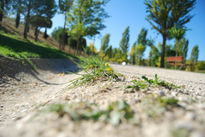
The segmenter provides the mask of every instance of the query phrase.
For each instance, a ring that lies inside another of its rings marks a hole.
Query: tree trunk
[[[27,39],[27,34],[29,31],[30,17],[31,3],[31,1],[29,1],[28,9],[26,19],[24,30],[24,38]]]
[[[44,37],[46,40],[48,37],[47,32],[47,28],[45,28]]]
[[[66,37],[66,31],[65,33],[66,29],[66,21],[67,17],[65,13],[64,25],[63,32],[62,36],[63,34],[62,39],[61,47],[64,51],[65,45],[65,43],[66,39],[65,41]]]
[[[38,31],[38,26],[36,26],[35,29],[35,40],[37,43],[38,39],[38,35],[39,29]]]
[[[1,4],[0,13],[0,22],[4,21],[3,20],[4,12],[4,0],[1,0]]]
[[[24,38],[27,39],[27,35],[29,23],[28,22],[29,18],[28,20],[28,15],[27,15],[24,29]]]
[[[19,26],[20,20],[20,13],[19,8],[18,8],[16,16],[16,28],[20,27]]]
[[[77,41],[77,47],[76,51],[77,49],[77,54],[79,55],[80,48],[82,39],[82,37],[80,37]]]
[[[167,36],[163,35],[163,42],[162,46],[161,59],[160,67],[163,68],[164,68],[164,64],[165,52],[166,41],[166,37]]]

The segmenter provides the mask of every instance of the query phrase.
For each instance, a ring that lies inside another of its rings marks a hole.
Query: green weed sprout
[[[177,86],[171,83],[169,83],[163,80],[160,80],[157,75],[156,73],[155,75],[155,79],[153,80],[154,79],[149,79],[145,76],[142,76],[142,80],[143,79],[148,83],[149,83],[150,86],[158,86],[156,85],[164,87],[170,90],[173,89],[180,88],[180,86]]]

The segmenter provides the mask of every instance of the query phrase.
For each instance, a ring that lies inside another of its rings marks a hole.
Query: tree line
[[[110,39],[110,35],[109,33],[104,36],[101,40],[101,47],[99,53],[98,53],[100,57],[108,61],[121,63],[123,62],[132,63],[130,64],[144,65],[157,67],[160,66],[160,57],[162,50],[162,44],[160,43],[156,46],[154,45],[154,41],[151,39],[146,38],[148,34],[148,30],[144,28],[142,28],[136,40],[131,47],[131,51],[129,53],[129,45],[130,45],[129,41],[130,37],[129,32],[129,27],[127,27],[123,33],[122,36],[121,40],[119,44],[119,48],[113,48],[109,43]],[[182,63],[186,63],[189,45],[189,40],[187,40],[184,36],[179,39],[176,39],[173,45],[166,45],[165,53],[165,57],[172,56],[181,56],[184,58],[184,62]],[[192,50],[190,60],[193,64],[194,65],[196,65],[198,61],[199,50],[197,45],[195,45]],[[151,48],[150,49],[149,55],[149,59],[145,60],[144,58],[144,54],[147,47]],[[92,51],[88,53],[96,53],[95,51],[90,50],[88,51]],[[174,27],[173,27],[171,31],[172,31],[176,28]],[[173,36],[177,36],[174,33],[173,34]]]

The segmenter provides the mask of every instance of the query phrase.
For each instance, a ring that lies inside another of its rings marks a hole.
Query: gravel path
[[[67,89],[67,82],[79,76],[75,74],[58,74],[63,72],[61,67],[58,68],[59,71],[38,70],[39,74],[37,79],[27,74],[22,73],[17,77],[28,79],[18,82],[14,82],[7,85],[7,87],[1,88],[0,97],[0,137],[54,137],[52,136],[61,137],[97,137],[122,137],[126,136],[133,137],[166,137],[179,137],[175,134],[181,134],[182,131],[186,136],[181,137],[205,137],[205,75],[201,74],[188,72],[145,67],[114,65],[114,63],[112,66],[115,71],[125,75],[125,80],[117,82],[99,81],[92,85],[80,87],[72,89]],[[38,114],[38,110],[40,106],[46,106],[53,103],[62,103],[85,102],[96,103],[102,108],[106,107],[109,103],[118,100],[126,100],[131,106],[136,113],[140,120],[140,123],[137,127],[126,123],[116,127],[99,122],[87,121],[83,121],[80,123],[76,123],[67,117],[59,118],[56,114],[52,113],[41,114],[33,119],[34,115]],[[155,118],[151,118],[147,116],[146,112],[141,111],[148,106],[142,106],[140,102],[143,102],[144,98],[151,94],[177,98],[181,107],[168,111],[159,117]],[[170,90],[160,87],[153,88],[133,93],[124,94],[124,85],[130,84],[130,81],[134,79],[140,79],[142,75],[145,75],[152,79],[156,73],[159,78],[183,87],[184,89]],[[67,70],[77,69],[71,65],[67,65]],[[46,63],[48,61],[42,61],[41,65]],[[63,61],[61,63],[57,63],[58,67]]]

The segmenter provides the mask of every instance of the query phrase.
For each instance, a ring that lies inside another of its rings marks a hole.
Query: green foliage
[[[120,42],[120,48],[122,52],[122,54],[125,59],[124,61],[127,61],[127,57],[129,45],[130,34],[129,33],[129,25],[125,30],[122,35],[122,38]]]
[[[116,126],[123,122],[130,122],[136,124],[138,124],[135,122],[138,122],[134,116],[134,112],[131,109],[129,105],[124,101],[116,101],[118,102],[114,102],[108,105],[107,109],[103,110],[98,109],[98,107],[96,104],[92,104],[84,103],[83,102],[70,104],[71,105],[55,104],[51,105],[46,111],[58,113],[59,117],[63,117],[64,115],[68,115],[73,121],[90,120],[96,121],[100,121],[111,124],[111,125]]]
[[[117,48],[113,48],[112,51],[112,58],[109,59],[109,61],[114,62],[121,63],[126,60],[125,59],[125,58],[122,54],[122,53],[121,49]]]
[[[110,45],[107,50],[106,52],[106,56],[109,58],[112,58],[113,56],[113,50],[111,45]]]
[[[173,27],[169,30],[168,31],[170,38],[174,38],[175,40],[175,46],[176,56],[182,56],[183,52],[183,48],[184,44],[186,47],[187,45],[185,45],[185,38],[182,40],[184,41],[180,41],[184,36],[186,31],[186,29],[181,28],[177,28],[176,24],[174,27]]]
[[[158,60],[160,56],[160,54],[158,48],[153,45],[152,44],[151,49],[149,55],[149,65],[151,66],[155,66],[156,68],[158,61]]]
[[[142,58],[146,49],[146,46],[141,44],[142,43],[138,44],[136,48],[137,60],[137,64],[140,65],[142,64]]]
[[[130,61],[132,64],[136,64],[136,53],[137,55],[136,50],[136,42],[135,42],[132,47],[131,49],[130,56]]]
[[[183,47],[183,53],[184,63],[186,63],[186,61],[188,50],[189,40],[186,40]]]
[[[108,17],[107,13],[105,12],[104,7],[106,3],[104,0],[97,1],[93,0],[76,0],[74,2],[70,12],[67,12],[67,17],[68,15],[67,22],[69,29],[70,27],[69,33],[74,39],[78,40],[83,37],[88,36],[92,37],[93,36],[100,33],[99,31],[105,28],[104,23],[103,25],[103,20]]]
[[[195,71],[197,69],[196,66],[198,61],[199,51],[198,45],[195,45],[192,50],[190,60],[191,62],[190,71]]]
[[[47,28],[51,28],[52,26],[52,22],[49,18],[37,15],[36,16],[32,16],[31,19],[30,24],[31,22],[31,25],[35,27],[39,27],[44,28],[44,27]]]
[[[73,0],[59,0],[58,2],[59,8],[61,12],[61,13],[66,14],[64,13],[68,12],[71,7],[73,3]]]
[[[138,36],[137,43],[138,43],[137,47],[135,42],[133,46],[135,45],[135,50],[136,50],[135,52],[133,47],[132,52],[133,53],[135,53],[136,58],[135,58],[138,65],[142,65],[142,60],[144,53],[146,49],[146,45],[148,44],[148,41],[146,37],[147,37],[147,30],[144,28],[142,28]],[[134,55],[132,54],[133,57],[131,57],[133,61],[133,59]]]
[[[170,29],[168,31],[170,39],[171,38],[173,38],[178,41],[182,39],[184,37],[186,30],[187,29],[179,28],[175,25]]]
[[[198,61],[199,51],[198,45],[195,45],[192,50],[190,59],[191,61],[194,65],[197,64]]]
[[[53,32],[51,34],[54,39],[59,42],[60,42],[61,36],[63,33],[63,28],[61,27],[56,28],[58,27],[54,28]]]
[[[108,48],[109,48],[110,34],[107,34],[102,38],[101,43],[100,54],[101,58],[104,58],[106,54]]]
[[[88,55],[97,55],[98,51],[97,50],[92,42],[91,42],[88,44],[90,45],[85,48],[84,49],[85,54]]]
[[[205,61],[199,61],[197,64],[197,70],[205,70]]]
[[[141,45],[146,46],[148,44],[147,35],[148,31],[144,28],[142,28],[139,35],[138,36],[137,43],[139,44],[143,44]]]
[[[142,110],[146,113],[147,113],[148,116],[153,117],[158,117],[162,115],[167,110],[171,108],[169,107],[172,107],[177,106],[178,100],[174,98],[170,98],[158,96],[150,95],[148,96],[147,96],[142,99],[141,106]]]
[[[84,73],[80,75],[82,76],[78,78],[73,80],[69,85],[69,88],[78,87],[76,86],[81,86],[87,83],[92,83],[98,80],[111,80],[115,81],[120,80],[119,77],[119,75],[115,73],[111,67],[110,67],[108,63],[106,63],[102,60],[97,57],[91,57],[83,58],[85,57],[80,57],[80,63],[78,64],[84,71]]]

